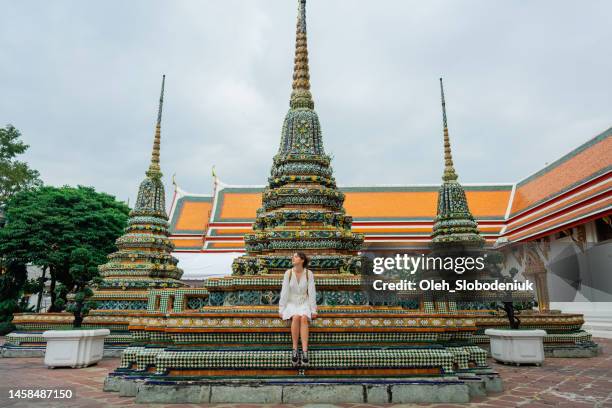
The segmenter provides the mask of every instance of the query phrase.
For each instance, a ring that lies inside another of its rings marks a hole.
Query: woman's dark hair
[[[303,260],[303,267],[306,268],[307,268],[309,262],[309,258],[307,256],[304,252],[296,252],[295,254],[301,259]]]

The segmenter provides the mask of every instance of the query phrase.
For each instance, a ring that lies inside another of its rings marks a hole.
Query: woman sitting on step
[[[292,257],[292,261],[293,267],[285,272],[281,292],[279,303],[279,315],[284,320],[292,319],[291,330],[293,347],[292,360],[293,365],[298,365],[301,358],[301,364],[308,365],[309,361],[307,352],[308,348],[309,321],[317,317],[316,293],[315,289],[314,274],[309,270],[305,268],[308,266],[308,257],[302,252],[297,252]],[[298,354],[298,340],[301,335],[302,354]]]

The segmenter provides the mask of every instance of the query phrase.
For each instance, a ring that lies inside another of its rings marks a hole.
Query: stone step
[[[3,345],[0,349],[0,357],[7,358],[21,358],[40,357],[44,357],[45,355],[46,346],[17,346]],[[118,347],[104,347],[103,356],[105,358],[117,358],[122,356],[124,348]]]
[[[125,397],[136,397],[136,403],[298,403],[317,403],[321,404],[346,403],[371,403],[375,404],[394,403],[468,403],[472,397],[483,396],[491,392],[500,392],[503,388],[501,380],[497,373],[489,370],[463,377],[449,376],[438,378],[425,377],[405,378],[367,378],[357,379],[326,378],[310,379],[266,378],[247,380],[223,379],[192,381],[174,381],[150,379],[125,378],[109,376],[105,382],[105,391],[114,391]]]

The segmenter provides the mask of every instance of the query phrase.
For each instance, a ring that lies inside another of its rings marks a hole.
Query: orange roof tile
[[[537,173],[518,183],[512,207],[511,214],[514,215],[531,207],[543,201],[567,190],[571,187],[582,182],[596,174],[601,173],[612,166],[612,128],[561,158]]]
[[[170,230],[172,234],[202,234],[206,231],[210,217],[210,213],[212,209],[212,197],[192,196],[184,196],[178,198],[174,204],[173,215],[170,224]]]
[[[176,249],[201,249],[203,245],[203,239],[178,239],[175,238],[171,239],[174,244]]]
[[[253,221],[255,218],[256,210],[262,206],[262,196],[261,192],[222,192],[223,194],[222,207],[220,208],[219,219],[222,220],[248,220]]]

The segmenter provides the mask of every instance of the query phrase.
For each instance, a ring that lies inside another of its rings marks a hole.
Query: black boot
[[[296,366],[298,365],[299,361],[299,357],[298,350],[293,350],[291,360],[293,365]]]
[[[301,361],[302,365],[306,365],[305,366],[309,364],[309,360],[307,351],[302,351],[301,357]]]

